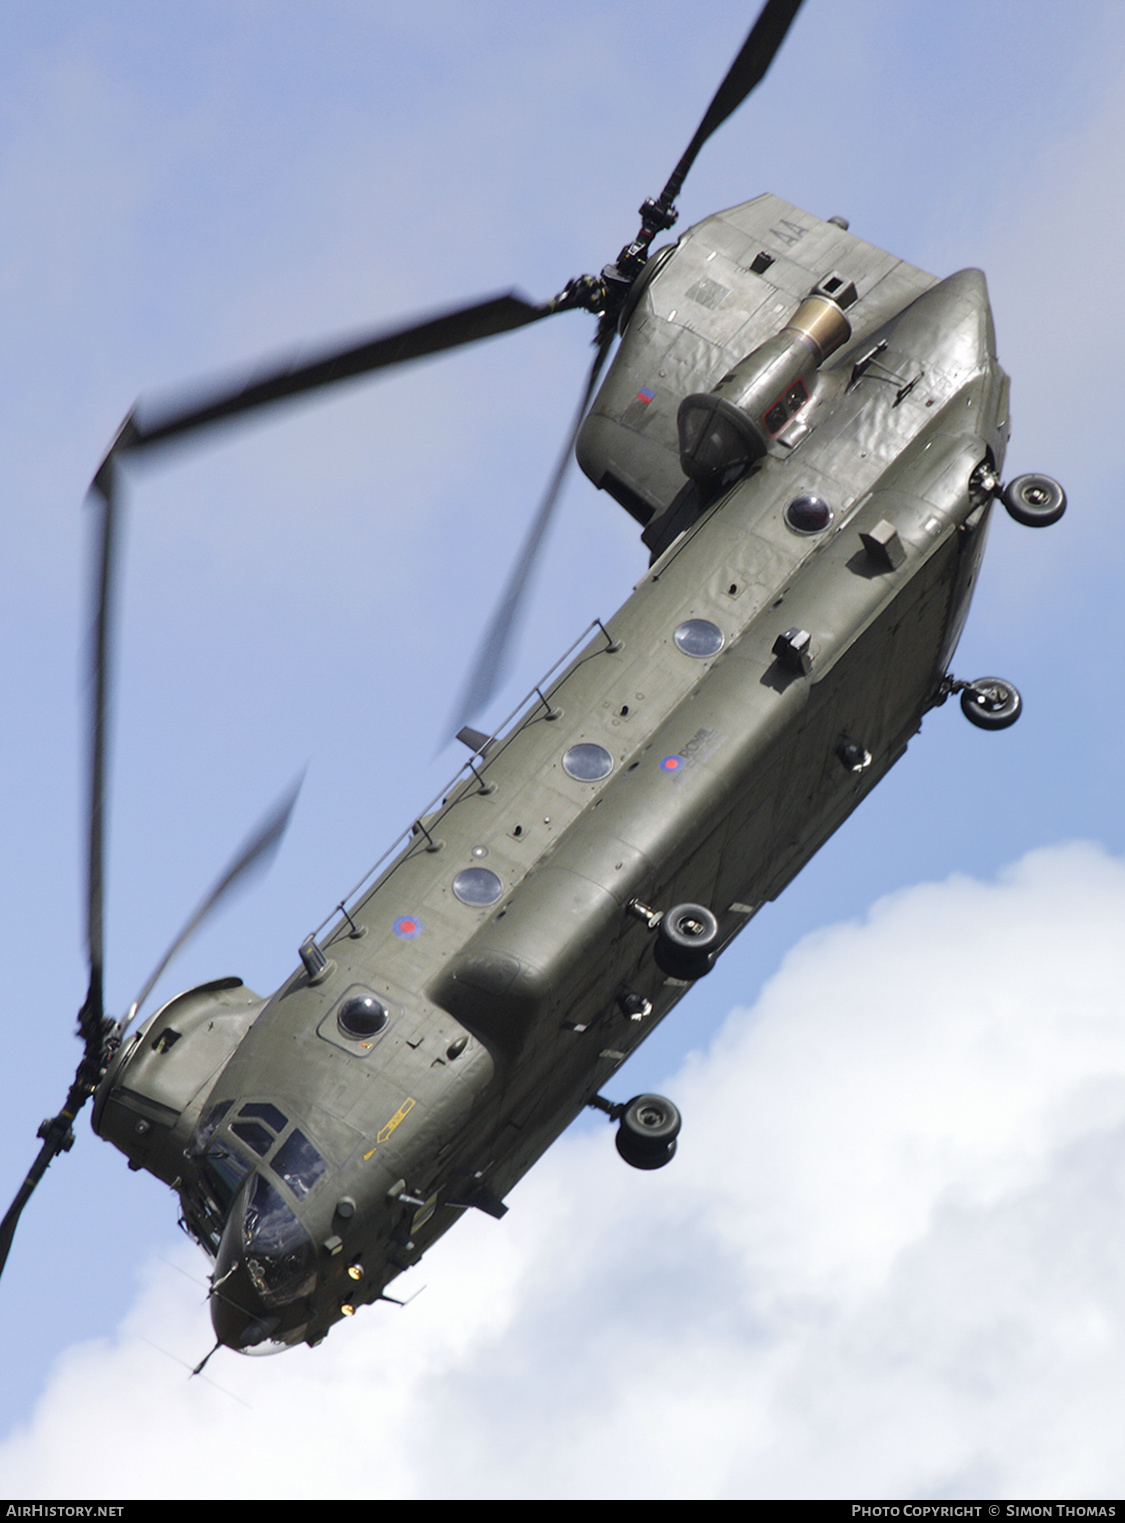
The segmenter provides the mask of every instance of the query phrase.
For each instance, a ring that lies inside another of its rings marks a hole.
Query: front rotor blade
[[[596,352],[578,410],[553,473],[462,692],[455,710],[454,733],[478,715],[492,697],[499,683],[513,627],[558,498],[563,480],[583,421],[612,341],[613,334],[612,330],[598,338]]]
[[[685,178],[702,146],[717,129],[742,103],[766,74],[803,0],[767,0],[754,26],[715,95],[692,140],[668,182],[659,202],[666,209],[675,201]]]
[[[28,1175],[0,1224],[0,1274],[4,1268],[21,1214],[36,1186],[60,1148],[49,1139],[42,1147]]]
[[[297,782],[286,796],[272,808],[191,916],[167,950],[118,1026],[118,1034],[123,1034],[165,970],[178,953],[227,896],[243,884],[254,870],[264,868],[279,844],[288,825],[303,779]]]
[[[112,665],[112,629],[115,612],[119,527],[119,482],[113,447],[92,483],[89,496],[98,516],[93,597],[94,612],[89,651],[89,683],[86,916],[89,981],[86,998],[78,1016],[78,1034],[85,1047],[63,1109],[39,1129],[43,1144],[24,1182],[0,1224],[0,1273],[5,1265],[22,1211],[53,1159],[73,1144],[72,1122],[95,1089],[102,1067],[107,1034],[104,1010],[104,855]]]
[[[71,1124],[92,1092],[91,1074],[87,1073],[88,1062],[85,1056],[80,1064],[63,1109],[57,1116],[43,1123],[39,1130],[39,1136],[45,1140],[26,1178],[0,1224],[0,1274],[5,1266],[19,1220],[23,1210],[49,1165],[60,1152],[69,1150],[74,1140]]]
[[[87,941],[90,981],[86,1002],[79,1017],[79,1032],[89,1047],[95,1037],[99,1042],[103,1000],[104,942],[104,857],[112,664],[112,629],[116,606],[116,582],[119,511],[118,472],[111,453],[90,488],[90,500],[99,514],[93,603],[94,616],[90,647],[90,689],[87,821]]]
[[[398,329],[369,336],[299,364],[296,359],[277,365],[242,383],[199,394],[188,402],[136,417],[121,437],[119,449],[134,451],[166,441],[251,410],[354,377],[455,348],[528,325],[558,310],[554,303],[535,306],[516,293],[508,293]]]

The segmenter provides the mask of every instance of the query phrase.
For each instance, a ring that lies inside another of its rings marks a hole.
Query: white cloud
[[[429,1288],[407,1311],[369,1310],[322,1346],[263,1363],[221,1354],[195,1382],[146,1340],[192,1362],[207,1344],[202,1292],[166,1265],[150,1265],[138,1303],[114,1340],[70,1349],[29,1425],[0,1450],[8,1492],[28,1496],[1016,1496],[1116,1494],[1124,1479],[1115,1413],[1125,1393],[1125,1343],[1119,1313],[1125,1258],[1118,1225],[1125,1191],[1124,865],[1089,845],[1034,851],[992,884],[961,878],[902,891],[877,904],[865,921],[820,931],[794,950],[752,1011],[735,1011],[710,1051],[692,1056],[668,1085],[687,1117],[677,1161],[664,1173],[638,1175],[618,1163],[608,1130],[568,1135],[514,1194],[504,1224],[474,1217],[453,1231],[412,1278]]]

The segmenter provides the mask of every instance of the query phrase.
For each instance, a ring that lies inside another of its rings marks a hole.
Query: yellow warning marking
[[[392,1118],[380,1131],[377,1135],[377,1143],[382,1143],[386,1141],[416,1103],[413,1098],[408,1098]]]
[[[416,1103],[413,1098],[408,1098],[394,1115],[377,1134],[376,1145],[386,1142]],[[364,1161],[369,1161],[376,1149],[372,1149],[364,1155]]]

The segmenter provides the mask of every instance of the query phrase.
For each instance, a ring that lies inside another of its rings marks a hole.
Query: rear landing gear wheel
[[[1058,521],[1064,514],[1067,504],[1066,494],[1061,485],[1048,475],[1028,474],[1016,478],[1002,489],[1000,496],[1007,511],[1018,523],[1033,527],[1048,526]]]
[[[663,916],[658,927],[654,955],[658,967],[669,977],[685,981],[694,981],[710,971],[720,938],[720,927],[712,911],[698,904],[685,903],[674,906]]]
[[[657,1169],[670,1162],[676,1151],[676,1140],[682,1124],[682,1118],[676,1106],[664,1096],[646,1093],[631,1100],[621,1116],[615,1141],[620,1156],[633,1167],[645,1170]]]
[[[1022,701],[1019,692],[1012,684],[996,677],[985,677],[975,680],[961,691],[960,701],[963,713],[977,727],[988,730],[1001,730],[1015,723],[1022,710]]]

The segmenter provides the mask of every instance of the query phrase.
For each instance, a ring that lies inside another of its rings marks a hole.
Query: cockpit
[[[266,1307],[276,1309],[312,1292],[316,1279],[316,1263],[312,1241],[289,1204],[284,1200],[276,1186],[265,1175],[254,1173],[238,1196],[225,1230],[216,1267],[216,1278],[220,1279],[240,1257],[252,1286]]]
[[[184,1226],[216,1260],[212,1284],[212,1320],[221,1342],[245,1352],[273,1351],[299,1340],[308,1318],[292,1314],[293,1305],[315,1291],[317,1266],[314,1244],[299,1218],[298,1208],[328,1170],[325,1160],[311,1139],[271,1101],[225,1101],[210,1106],[197,1128],[186,1155],[195,1165],[183,1184]]]

